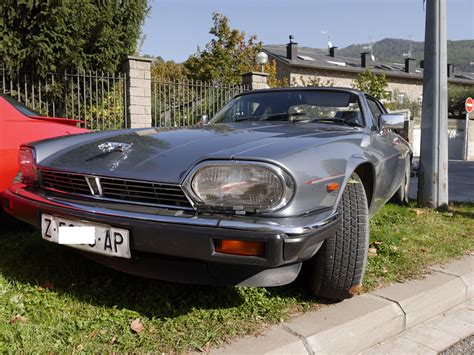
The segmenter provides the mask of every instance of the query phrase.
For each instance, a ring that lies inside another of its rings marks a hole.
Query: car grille
[[[188,209],[192,209],[192,206],[179,185],[173,185],[150,182],[104,177],[93,177],[80,174],[40,169],[41,181],[41,187],[54,190],[60,192],[76,194],[111,200],[115,200],[133,203],[147,204]],[[94,194],[93,194],[87,180],[89,178],[89,183],[93,186]],[[99,186],[95,183],[99,180]]]

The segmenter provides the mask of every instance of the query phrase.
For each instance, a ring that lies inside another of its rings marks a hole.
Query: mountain
[[[403,54],[408,52],[410,48],[410,40],[386,38],[373,43],[373,53],[378,61],[394,63],[404,63],[404,58]],[[456,65],[456,70],[466,72],[474,72],[474,66],[469,64],[474,61],[474,40],[450,40],[447,42],[448,54],[448,63],[452,63]],[[349,57],[360,58],[360,53],[367,50],[363,48],[368,46],[368,42],[363,44],[353,44],[343,48],[338,48],[337,55],[344,57]],[[423,59],[424,43],[422,42],[411,41],[412,49],[412,57],[419,60]],[[327,49],[323,49],[304,47],[300,47],[301,51],[311,52],[317,54],[323,54],[327,53]],[[272,45],[272,47],[278,47],[285,48],[285,45]]]
[[[455,40],[457,41],[447,40],[448,58],[448,63],[454,63],[457,70],[468,72],[474,71],[474,67],[469,64],[474,60],[474,40]],[[386,38],[373,44],[373,53],[379,61],[392,62],[403,63],[403,54],[408,52],[410,48],[410,40]],[[354,44],[338,50],[339,55],[347,57],[360,57],[360,54],[368,44]],[[420,42],[412,41],[412,57],[419,60],[423,59],[424,49],[424,43]]]

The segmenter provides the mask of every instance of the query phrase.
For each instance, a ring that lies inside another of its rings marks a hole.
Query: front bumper
[[[337,213],[329,211],[292,218],[263,218],[232,216],[200,215],[186,215],[177,213],[157,214],[122,209],[118,206],[110,203],[75,200],[45,195],[40,191],[31,191],[21,184],[15,184],[3,193],[3,206],[6,211],[15,217],[40,228],[41,213],[44,213],[108,225],[130,230],[131,260],[88,253],[83,253],[88,257],[116,269],[133,274],[165,280],[190,283],[264,286],[275,286],[292,282],[297,276],[301,267],[301,262],[312,257],[326,238],[334,234],[339,224]],[[215,240],[228,239],[265,242],[265,253],[263,257],[221,254],[214,251]]]

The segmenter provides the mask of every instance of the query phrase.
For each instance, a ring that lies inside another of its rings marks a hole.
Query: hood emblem
[[[123,143],[119,142],[107,142],[100,144],[98,147],[98,149],[105,153],[113,152],[114,151],[123,152],[131,148],[132,144]]]

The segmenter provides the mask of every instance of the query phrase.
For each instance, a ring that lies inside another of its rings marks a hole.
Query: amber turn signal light
[[[327,192],[332,192],[338,190],[340,186],[339,183],[333,182],[331,183],[330,183],[326,185],[327,189]]]
[[[265,250],[265,246],[263,242],[256,242],[236,240],[215,240],[215,250],[217,253],[238,255],[247,256],[264,256]]]

